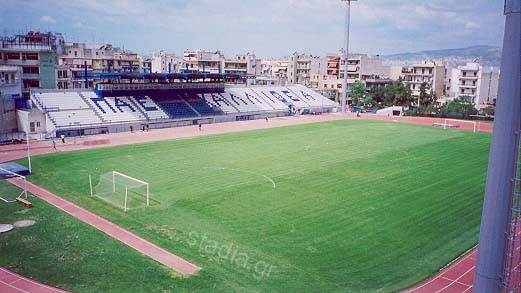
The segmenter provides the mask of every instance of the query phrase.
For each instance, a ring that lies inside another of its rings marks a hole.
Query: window
[[[37,67],[23,67],[23,73],[26,74],[39,74],[39,68]]]
[[[77,51],[74,51],[74,54],[76,58],[77,56]]]
[[[26,60],[39,60],[38,55],[38,53],[27,53],[25,54]]]
[[[20,60],[20,54],[18,53],[6,53],[5,55],[4,53],[4,57],[6,55],[8,60]]]
[[[24,88],[36,88],[40,87],[39,81],[37,80],[23,80],[23,84]]]

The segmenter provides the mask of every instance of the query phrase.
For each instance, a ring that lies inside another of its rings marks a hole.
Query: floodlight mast
[[[346,7],[345,26],[345,39],[344,60],[344,76],[342,86],[341,109],[342,113],[346,113],[347,106],[348,88],[348,66],[349,48],[350,26],[350,10],[352,1],[359,1],[357,0],[340,0],[347,3]]]
[[[473,292],[511,292],[507,286],[509,281],[508,263],[513,260],[511,256],[513,250],[517,251],[517,247],[510,247],[515,237],[520,214],[513,205],[514,199],[517,195],[515,182],[517,182],[516,167],[519,162],[519,151],[521,140],[521,0],[505,0],[505,12],[506,18],[500,78],[493,133],[493,138],[490,151],[487,180],[480,230],[478,253]]]

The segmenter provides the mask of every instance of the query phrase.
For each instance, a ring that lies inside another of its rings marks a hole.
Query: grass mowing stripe
[[[364,292],[398,290],[421,280],[473,245],[477,238],[490,135],[486,134],[376,121],[360,120],[321,123],[178,140],[34,157],[35,174],[31,180],[177,254],[204,267],[203,277],[184,279],[173,285],[177,292],[187,288],[217,291],[304,291],[314,290]],[[152,196],[162,204],[127,213],[87,196],[86,176],[103,174],[114,169],[134,177],[150,182]],[[249,259],[248,266],[223,257],[206,247],[209,241],[223,247],[230,245]],[[255,264],[274,268],[269,276]],[[277,184],[275,188],[258,173],[270,178]],[[108,281],[101,276],[97,279],[101,283]]]

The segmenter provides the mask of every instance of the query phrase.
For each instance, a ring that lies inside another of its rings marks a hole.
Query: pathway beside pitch
[[[42,199],[65,212],[116,239],[122,242],[128,246],[149,257],[183,275],[192,275],[201,269],[201,268],[165,250],[154,244],[103,218],[80,207],[32,183],[27,182],[27,190],[32,194]],[[19,182],[13,181],[9,181],[13,184],[23,188]]]
[[[0,266],[0,292],[5,293],[17,293],[22,292],[37,293],[64,293],[67,292],[44,284],[39,283],[30,279],[24,277],[8,270]]]

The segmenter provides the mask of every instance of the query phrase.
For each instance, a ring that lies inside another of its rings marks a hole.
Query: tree
[[[427,82],[423,82],[420,87],[419,102],[420,102],[419,106],[423,106],[427,107],[432,105],[433,106],[435,105],[437,101],[437,97],[435,93],[431,90],[429,93],[427,92],[428,86]]]
[[[387,106],[397,105],[398,106],[406,106],[410,105],[410,104],[413,99],[411,90],[404,84],[400,81],[394,81],[394,82],[386,86],[384,90],[384,104]]]
[[[352,84],[349,90],[349,95],[354,105],[361,105],[365,96],[366,92],[366,87],[364,83],[360,81],[357,81],[353,84]]]
[[[475,106],[471,97],[465,96],[461,96],[446,104],[442,109],[444,113],[456,113],[466,115],[464,116],[470,115],[474,115],[478,112],[475,108]]]
[[[385,87],[383,86],[375,86],[371,87],[369,92],[369,96],[373,99],[374,103],[381,104],[385,103],[384,102],[384,97]]]

